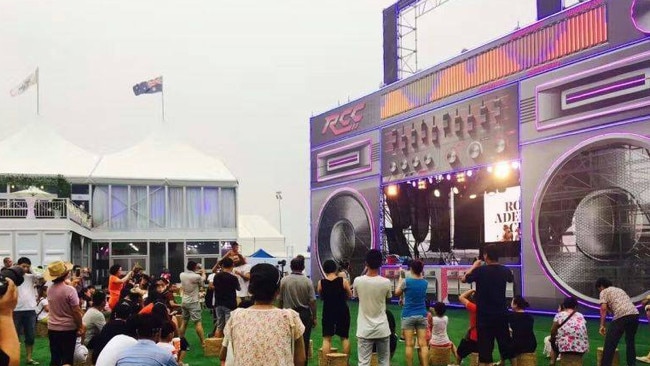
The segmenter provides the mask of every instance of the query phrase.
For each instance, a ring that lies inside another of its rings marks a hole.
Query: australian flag
[[[153,79],[148,81],[144,81],[137,84],[133,86],[133,91],[136,97],[142,94],[151,94],[155,93],[162,92],[163,88],[163,80],[162,76]]]

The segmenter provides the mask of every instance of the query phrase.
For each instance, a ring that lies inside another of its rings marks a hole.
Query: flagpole
[[[37,100],[37,116],[40,116],[40,80],[39,69],[37,66],[36,72],[36,76],[37,94],[36,92]]]
[[[165,122],[165,116],[164,99],[164,84],[162,84],[161,97],[162,116],[162,121]],[[161,82],[162,80],[162,75],[161,77]]]

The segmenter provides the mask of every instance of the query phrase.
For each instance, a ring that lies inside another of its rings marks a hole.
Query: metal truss
[[[397,21],[398,41],[398,75],[400,79],[407,77],[414,74],[418,71],[417,38],[417,29],[418,19],[424,15],[446,3],[451,0],[418,0],[400,10]]]

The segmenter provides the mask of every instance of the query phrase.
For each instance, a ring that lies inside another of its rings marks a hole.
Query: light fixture
[[[433,179],[434,181],[433,177],[428,177],[429,184],[433,184]]]
[[[417,185],[419,190],[425,190],[427,188],[426,181],[427,180],[420,180]]]
[[[457,187],[453,187],[452,190],[452,191],[454,194],[458,194],[459,192],[458,188]]]
[[[512,168],[515,169],[519,169],[520,165],[521,164],[517,161],[513,161],[511,164]]]
[[[446,177],[447,180],[451,180],[451,174],[447,174]]]
[[[478,196],[476,194],[472,194],[468,197],[471,199],[474,199]]]
[[[435,197],[440,197],[440,195],[441,195],[439,190],[437,189],[435,189],[434,192],[433,191]]]
[[[493,168],[492,166],[488,166],[487,169],[488,173],[492,173],[493,172]]]
[[[509,175],[510,171],[510,166],[506,163],[499,163],[495,168],[494,172],[496,177],[499,179],[503,179],[507,177]]]
[[[397,195],[398,193],[398,189],[397,185],[388,185],[386,189],[386,195],[390,197],[393,197]]]
[[[468,170],[466,173],[467,176],[470,177],[473,175],[473,171],[472,170]]]
[[[458,173],[456,176],[457,182],[461,183],[464,182],[465,182],[465,173]]]
[[[417,181],[412,181],[411,183],[414,188],[417,187]]]

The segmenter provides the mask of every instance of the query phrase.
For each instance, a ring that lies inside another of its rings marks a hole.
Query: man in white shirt
[[[115,366],[123,351],[137,344],[139,342],[134,338],[126,335],[120,334],[113,337],[106,345],[102,350],[97,359],[95,366]]]
[[[205,270],[199,267],[197,263],[193,261],[188,261],[187,270],[179,275],[183,292],[181,306],[183,321],[179,331],[181,337],[184,337],[189,321],[195,324],[195,329],[201,343],[204,344],[204,333],[201,321],[201,306],[199,300],[199,292],[201,285],[205,282],[206,278]]]
[[[386,314],[386,299],[391,297],[391,281],[379,275],[379,269],[383,261],[381,251],[372,248],[366,255],[366,264],[367,274],[354,279],[354,288],[359,299],[359,308],[357,320],[358,356],[358,366],[369,366],[372,354],[373,346],[376,346],[379,366],[389,366],[390,359],[389,340],[391,332]]]
[[[22,329],[24,335],[24,339],[26,351],[26,364],[31,365],[38,365],[39,363],[32,358],[37,315],[35,310],[37,305],[36,300],[38,296],[35,287],[37,276],[31,272],[31,260],[25,256],[18,259],[17,265],[23,268],[24,274],[24,282],[18,288],[18,301],[13,314],[14,323],[18,334],[20,335]]]
[[[240,289],[236,294],[240,302],[243,301],[250,300],[250,295],[248,291],[248,286],[250,279],[250,272],[251,266],[247,263],[246,258],[240,255],[238,265],[234,268],[233,273],[238,278]]]

